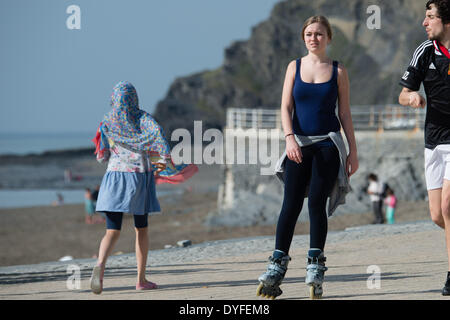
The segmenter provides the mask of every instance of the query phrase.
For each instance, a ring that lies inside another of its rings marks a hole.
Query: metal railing
[[[281,129],[281,115],[280,110],[272,109],[263,109],[241,108],[228,108],[227,111],[227,118],[226,127],[230,129],[235,129],[239,128],[246,129]]]
[[[387,130],[411,130],[424,129],[425,110],[421,109],[414,109],[398,105],[378,105],[376,106],[358,106],[352,107],[352,119],[355,130],[376,130],[380,131]],[[229,108],[227,111],[227,118],[226,127],[229,129],[282,129],[281,120],[281,113],[279,109],[241,108]]]

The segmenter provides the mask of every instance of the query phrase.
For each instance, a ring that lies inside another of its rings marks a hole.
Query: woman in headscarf
[[[130,82],[122,81],[115,86],[111,98],[112,110],[107,113],[98,128],[96,136],[93,141],[96,145],[96,155],[99,162],[108,162],[108,166],[100,187],[96,208],[96,212],[104,212],[106,216],[106,233],[101,242],[99,252],[97,264],[93,270],[90,283],[92,292],[99,295],[102,291],[103,285],[103,278],[106,261],[119,237],[122,223],[123,213],[133,214],[136,234],[137,290],[157,289],[156,284],[146,280],[145,273],[148,251],[148,215],[160,213],[160,206],[156,195],[155,184],[166,183],[176,184],[185,181],[198,171],[197,166],[183,164],[175,166],[171,159],[169,145],[160,126],[151,115],[139,108],[138,96],[135,88]]]

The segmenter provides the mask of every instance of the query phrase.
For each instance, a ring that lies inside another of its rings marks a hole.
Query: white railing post
[[[257,109],[253,109],[252,114],[252,128],[257,129],[258,129],[258,111]]]

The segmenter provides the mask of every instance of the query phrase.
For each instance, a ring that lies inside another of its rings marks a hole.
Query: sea
[[[62,196],[64,204],[78,204],[84,202],[84,190],[30,190],[22,189],[16,190],[0,189],[0,208],[11,208],[41,206],[52,205],[58,198],[58,193]]]
[[[39,154],[48,151],[68,150],[75,149],[94,147],[92,140],[94,136],[94,134],[90,133],[0,133],[0,157],[3,155],[18,155]],[[52,205],[58,198],[58,194],[62,195],[65,204],[78,204],[84,202],[84,194],[85,190],[76,190],[64,189],[60,190],[52,189],[0,189],[0,208],[13,208]],[[158,197],[174,193],[175,191],[157,190]]]
[[[32,190],[22,189],[16,190],[0,189],[0,209],[13,208],[21,208],[37,206],[46,206],[54,204],[58,198],[58,194],[62,196],[63,200],[63,204],[77,204],[84,203],[84,194],[85,190],[58,190],[46,189]],[[172,191],[156,190],[157,197],[158,197],[181,192],[180,190]]]
[[[47,151],[67,150],[94,147],[92,140],[95,133],[0,133],[0,157],[6,155],[19,155],[40,154]],[[85,190],[80,190],[64,189],[60,190],[52,189],[0,189],[0,208],[13,208],[52,205],[58,198],[58,194],[61,194],[64,200],[64,204],[75,204],[84,203],[84,194]],[[158,189],[157,192],[158,197],[179,192],[181,190],[171,191]]]
[[[33,153],[38,154],[47,151],[51,151],[94,147],[92,140],[94,138],[95,132],[89,133],[45,133],[39,132],[35,133],[31,132],[29,133],[0,133],[0,156],[5,154],[24,155]]]
[[[91,133],[32,133],[0,133],[0,156],[5,155],[18,155],[39,154],[48,151],[66,150],[93,147],[92,139],[94,135]],[[84,190],[48,190],[42,189],[38,190],[16,189],[11,190],[5,189],[0,189],[0,208],[30,207],[31,206],[50,205],[57,200],[57,194],[60,193],[63,197],[65,204],[76,204],[84,202]]]

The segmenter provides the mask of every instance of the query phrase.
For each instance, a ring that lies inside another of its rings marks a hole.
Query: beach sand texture
[[[69,255],[77,259],[91,258],[97,254],[101,239],[105,232],[105,224],[86,225],[84,218],[84,205],[65,205],[57,207],[50,206],[0,210],[0,233],[2,241],[0,243],[1,256],[0,265],[5,266],[37,263],[51,261],[56,261],[62,257]],[[150,250],[163,249],[165,245],[176,245],[176,241],[188,239],[195,243],[215,240],[265,235],[270,236],[274,235],[276,226],[226,227],[206,227],[203,222],[209,211],[214,210],[216,205],[216,192],[198,193],[186,192],[177,199],[161,199],[161,204],[165,213],[149,217],[149,228]],[[397,222],[403,222],[429,219],[426,203],[400,203],[396,215]],[[342,215],[334,217],[329,220],[329,231],[342,230],[348,227],[369,224],[373,219],[372,213]],[[135,234],[132,216],[125,215],[120,238],[113,252],[134,253]],[[309,222],[297,223],[296,234],[309,234]]]
[[[0,268],[0,299],[39,300],[43,299],[92,300],[264,300],[255,296],[258,276],[265,270],[273,241],[273,237],[257,237],[230,241],[220,241],[195,245],[190,247],[150,252],[147,273],[147,278],[159,285],[159,289],[148,291],[136,291],[134,287],[136,279],[136,262],[133,255],[112,256],[108,262],[104,282],[104,289],[101,295],[94,295],[89,289],[89,279],[96,260],[90,259],[56,263]],[[447,267],[447,261],[443,232],[429,221],[400,224],[392,226],[380,225],[356,227],[343,231],[330,232],[326,250],[328,271],[325,276],[323,299],[334,300],[428,300],[449,299],[441,295]],[[282,287],[284,293],[279,299],[309,300],[308,291],[304,283],[305,271],[305,256],[308,246],[308,235],[298,235],[294,237],[291,253],[292,260]],[[67,272],[69,264],[79,269],[79,286],[74,288],[70,278],[74,272]],[[378,275],[379,282],[371,280]]]
[[[149,279],[160,284],[161,290],[146,292],[135,292],[136,263],[134,253],[135,235],[132,216],[125,216],[120,238],[108,262],[104,292],[98,297],[89,291],[89,279],[101,239],[105,231],[104,224],[85,225],[83,205],[48,206],[0,210],[1,259],[0,264],[0,299],[255,299],[256,279],[265,269],[274,244],[275,226],[225,227],[209,227],[204,224],[206,216],[217,208],[217,186],[221,176],[219,168],[210,167],[181,187],[166,185],[165,190],[177,189],[174,196],[160,198],[164,214],[149,217],[150,250],[148,263]],[[439,299],[447,265],[443,232],[430,223],[427,202],[405,202],[399,201],[395,225],[369,225],[373,218],[372,212],[340,215],[330,218],[326,251],[329,263],[325,291],[328,299]],[[304,258],[309,242],[309,222],[297,223],[291,254],[294,258],[284,285],[283,299],[308,299],[307,290],[304,285]],[[367,289],[367,267],[376,264],[382,269],[382,289],[373,290]],[[70,291],[65,284],[68,278],[67,267],[72,264],[81,267],[81,288]],[[185,238],[191,240],[193,245],[186,248],[163,249],[166,244],[174,245]],[[74,257],[72,261],[54,262],[66,255]]]

